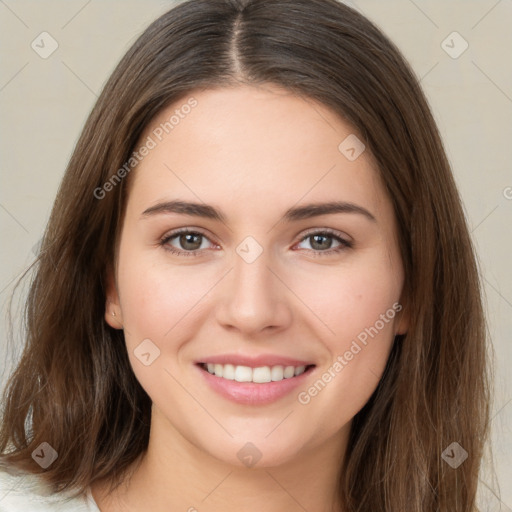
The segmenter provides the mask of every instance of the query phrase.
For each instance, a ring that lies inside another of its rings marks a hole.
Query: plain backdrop
[[[373,20],[399,47],[414,69],[428,97],[443,138],[463,200],[472,235],[478,251],[484,286],[490,333],[495,353],[495,396],[493,405],[492,442],[501,500],[486,492],[484,510],[512,510],[512,371],[512,274],[510,270],[512,247],[512,2],[508,0],[385,0],[359,0],[348,3]],[[0,0],[0,84],[1,154],[0,225],[1,233],[0,302],[2,309],[1,362],[0,385],[4,385],[8,374],[20,353],[22,338],[15,330],[13,341],[8,341],[7,307],[16,279],[34,259],[63,172],[88,114],[114,66],[148,24],[173,6],[176,2],[151,0]],[[492,475],[487,469],[482,475],[482,481],[491,485]],[[52,45],[58,45],[50,56],[43,55],[52,49]],[[41,36],[45,38],[44,51],[40,42]],[[21,293],[14,306],[23,299]]]

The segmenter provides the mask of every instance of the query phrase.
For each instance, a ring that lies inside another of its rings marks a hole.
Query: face
[[[148,147],[132,175],[115,272],[108,294],[106,317],[111,326],[124,329],[128,353],[136,377],[153,401],[153,422],[213,457],[238,466],[248,462],[243,456],[261,457],[261,465],[274,466],[300,457],[347,434],[352,419],[372,395],[383,372],[395,334],[406,332],[405,320],[400,316],[403,273],[392,206],[368,152],[364,151],[353,129],[326,107],[269,84],[262,87],[241,86],[196,92],[158,114],[139,142]],[[312,206],[330,204],[331,209]]]

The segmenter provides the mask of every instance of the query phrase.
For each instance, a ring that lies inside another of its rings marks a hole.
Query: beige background
[[[348,2],[378,24],[403,52],[422,81],[442,134],[464,202],[473,237],[478,249],[484,279],[490,331],[494,344],[496,364],[496,392],[493,407],[493,445],[497,474],[501,489],[501,501],[488,493],[482,493],[483,511],[512,510],[512,379],[510,369],[512,361],[512,273],[510,269],[512,246],[512,30],[512,2],[508,0],[451,1],[441,0],[360,0]],[[1,361],[8,347],[9,361],[20,354],[20,335],[13,344],[7,342],[6,306],[16,277],[34,260],[34,251],[44,229],[59,182],[84,122],[106,80],[117,62],[149,22],[170,8],[175,2],[150,0],[109,1],[91,0],[0,0],[0,73],[1,157],[0,222],[1,236],[0,301],[2,313]],[[58,49],[46,59],[41,58],[30,45],[44,30],[58,42]],[[452,58],[442,47],[454,54],[463,49],[464,41],[470,46],[457,58]],[[11,363],[0,371],[0,384],[4,382]],[[491,483],[491,476],[487,470],[481,477],[484,482]],[[448,37],[454,30],[461,35]]]

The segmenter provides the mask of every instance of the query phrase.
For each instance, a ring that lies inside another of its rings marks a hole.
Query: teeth
[[[220,377],[224,376],[223,375],[223,365],[219,364],[215,364],[214,367],[214,371],[216,376],[217,375]]]
[[[297,376],[303,373],[304,373],[306,367],[304,366],[298,366],[300,367],[296,367],[294,371],[294,376]]]
[[[290,378],[294,376],[295,374],[295,368],[292,366],[286,366],[284,369],[284,378]]]
[[[245,366],[235,366],[231,364],[221,365],[223,364],[213,364],[210,363],[202,365],[210,374],[230,380],[234,380],[238,382],[244,382],[265,383],[279,381],[301,375],[306,370],[306,366],[283,366],[279,365],[271,367],[267,366],[253,368]]]
[[[235,380],[238,382],[251,382],[253,377],[253,372],[252,368],[243,366],[236,366],[235,371]],[[216,370],[215,375],[219,376],[223,376],[217,373],[217,371]]]
[[[235,378],[235,367],[230,364],[226,364],[228,365],[224,365],[222,377],[229,380],[234,380]]]
[[[271,377],[272,381],[278,381],[283,380],[284,376],[284,371],[282,366],[273,366],[271,370]]]
[[[271,371],[270,367],[266,366],[267,367],[262,367],[254,368],[253,370],[253,374],[252,378],[253,382],[260,383],[264,383],[271,382]]]

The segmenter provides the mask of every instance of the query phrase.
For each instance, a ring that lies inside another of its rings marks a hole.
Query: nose
[[[291,324],[292,314],[289,301],[290,293],[273,268],[266,251],[264,251],[256,260],[249,263],[237,254],[234,255],[234,262],[232,271],[226,277],[223,287],[219,292],[221,296],[216,314],[217,321],[226,329],[235,330],[248,337],[253,337],[263,333],[275,332],[285,329]]]

